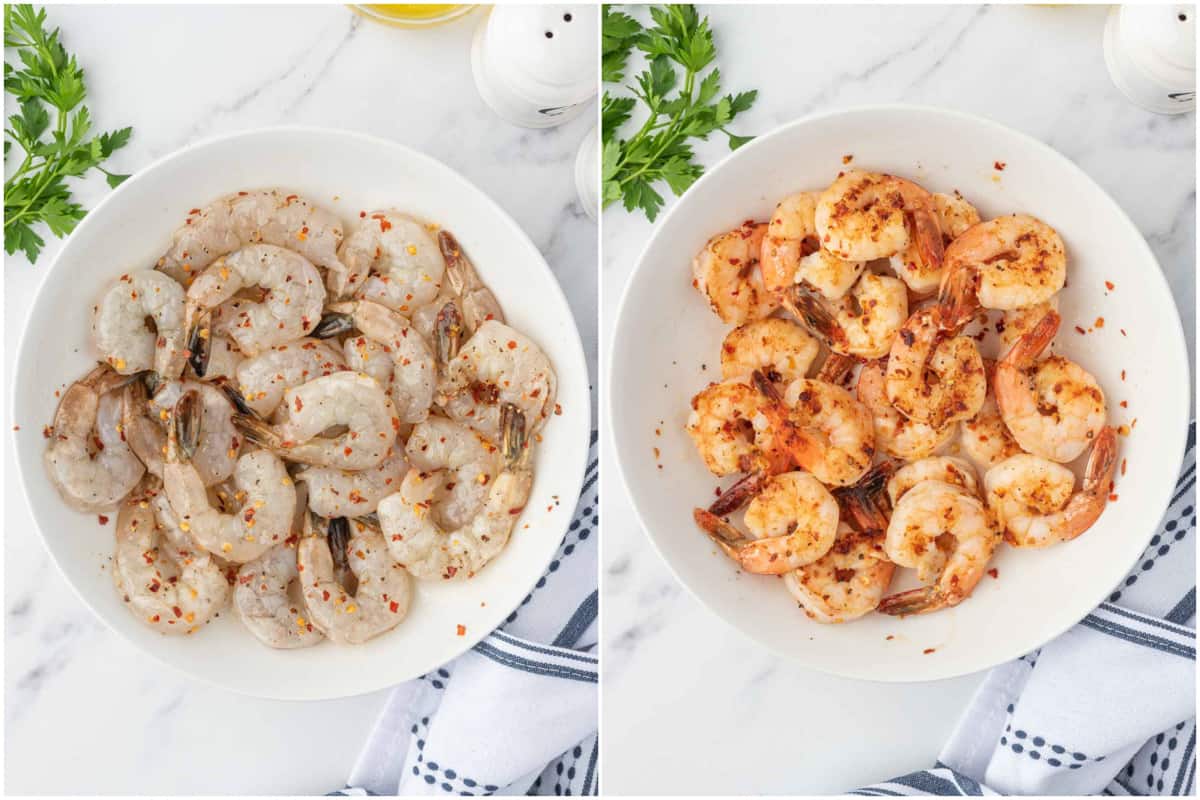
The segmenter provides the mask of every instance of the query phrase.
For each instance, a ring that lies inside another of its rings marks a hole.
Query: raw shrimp
[[[348,365],[340,350],[330,343],[318,339],[304,338],[285,344],[277,345],[255,356],[242,361],[237,370],[237,380],[239,391],[249,408],[264,418],[271,416],[282,402],[285,391],[314,379],[345,370]]]
[[[384,460],[395,441],[400,423],[390,399],[374,379],[357,373],[345,371],[317,378],[287,390],[277,413],[278,421],[273,426],[251,413],[239,413],[234,416],[234,423],[250,442],[269,449],[289,461],[354,470],[374,467]],[[322,436],[330,428],[345,431],[336,435]]]
[[[693,286],[705,295],[712,310],[723,322],[736,325],[768,316],[779,306],[777,297],[765,288],[760,262],[763,238],[768,225],[760,223],[745,222],[740,228],[712,237],[693,261]]]
[[[181,398],[172,417],[163,479],[165,492],[181,528],[207,551],[234,563],[243,563],[257,558],[273,546],[288,538],[296,503],[296,490],[283,462],[269,451],[258,450],[238,457],[233,477],[237,491],[233,497],[240,502],[234,514],[225,514],[212,507],[206,487],[197,470],[189,461],[198,433],[187,421],[193,416],[187,406],[198,401],[197,393],[187,392]]]
[[[805,376],[819,352],[819,343],[800,326],[790,321],[775,316],[743,324],[729,333],[722,344],[721,355],[722,375],[723,379],[746,378],[755,370],[762,370],[772,382],[787,382]]]
[[[232,338],[242,353],[252,357],[276,345],[286,343],[305,336],[319,323],[325,300],[325,289],[320,275],[312,263],[295,252],[271,245],[250,245],[220,258],[196,277],[187,292],[187,325],[190,343],[202,342],[205,338],[204,329],[211,328]],[[224,310],[219,320],[208,321],[211,312],[243,289],[256,286],[267,291],[261,303],[245,300],[238,303],[236,311]],[[206,359],[202,356],[193,360],[193,368]],[[197,375],[205,370],[196,367]]]
[[[394,210],[374,212],[363,218],[359,228],[346,239],[338,254],[346,270],[344,282],[340,278],[330,286],[335,297],[355,296],[374,301],[406,314],[434,300],[442,286],[446,265],[438,244],[431,233],[433,227],[400,212]]]
[[[783,575],[784,584],[808,617],[819,623],[840,623],[855,620],[874,610],[879,604],[891,581],[895,567],[884,554],[881,535],[859,533],[842,523],[832,549],[818,560]]]
[[[348,336],[342,342],[343,355],[348,369],[371,376],[382,387],[388,390],[391,386],[394,368],[391,356],[386,346],[364,336]]]
[[[728,380],[721,383],[711,384],[692,398],[692,408],[686,428],[706,466],[714,475],[722,476],[743,472],[780,472],[788,469],[789,459],[778,450],[771,432],[760,420],[764,405],[763,399],[753,387],[738,380]]]
[[[378,466],[356,471],[341,470],[335,467],[307,467],[297,473],[296,480],[308,486],[308,507],[319,516],[324,518],[355,517],[375,512],[380,500],[396,491],[407,469],[407,465],[403,454],[398,452],[387,456]]]
[[[887,597],[877,606],[880,612],[891,615],[902,615],[925,613],[956,605],[968,597],[984,574],[988,563],[999,541],[999,533],[990,514],[981,500],[960,487],[934,480],[919,482],[904,494],[894,508],[885,542],[885,550],[889,559],[899,566],[916,568],[919,578],[926,586]]]
[[[999,463],[986,473],[984,480],[989,506],[995,511],[1004,527],[1006,540],[1014,546],[1039,548],[1074,539],[1091,527],[1105,509],[1112,487],[1117,448],[1115,429],[1105,426],[1098,434],[1086,467],[1081,491],[1073,493],[1076,478],[1070,470],[1052,461],[1027,454],[1015,455]]]
[[[811,563],[826,554],[833,545],[838,530],[839,512],[837,501],[821,483],[809,473],[796,471],[772,476],[746,509],[744,521],[750,537],[712,513],[701,509],[695,509],[694,516],[697,523],[724,552],[745,570],[757,574],[782,574]]]
[[[95,307],[92,325],[93,337],[97,348],[110,366],[122,375],[153,369],[164,379],[175,379],[182,373],[186,360],[186,346],[184,290],[174,279],[153,270],[137,270],[125,274],[107,288]]]
[[[202,375],[196,371],[196,365],[191,366],[191,375],[184,376],[212,381],[236,379],[237,370],[245,358],[232,338],[223,334],[212,333],[210,327],[210,337],[202,346],[200,351],[190,349],[192,357],[189,362],[195,361],[202,371]]]
[[[331,305],[314,332],[314,337],[325,338],[356,329],[365,337],[382,346],[391,370],[388,380],[380,385],[389,387],[390,395],[401,423],[417,423],[427,418],[432,404],[437,376],[437,366],[429,346],[402,315],[378,303],[367,301],[352,301]]]
[[[951,423],[938,427],[906,417],[893,406],[886,396],[886,361],[874,361],[865,365],[859,373],[856,391],[858,399],[870,410],[874,423],[875,439],[878,446],[889,455],[908,460],[924,458],[946,445],[955,433],[955,424]]]
[[[1106,398],[1095,378],[1078,365],[1062,356],[1052,355],[1038,363],[1037,358],[1050,343],[1058,330],[1061,317],[1052,310],[1030,331],[1022,337],[997,364],[994,385],[995,394],[1002,418],[1018,444],[1029,453],[1063,463],[1074,460],[1090,445],[1107,421]]]
[[[269,647],[291,649],[308,647],[319,643],[326,637],[305,617],[309,614],[298,589],[299,579],[297,551],[298,543],[290,538],[272,547],[259,557],[243,565],[238,571],[233,596],[233,604],[238,616],[255,638]]]
[[[328,538],[313,534],[310,525],[298,546],[298,567],[302,576],[302,590],[312,624],[332,641],[341,644],[359,644],[394,628],[406,618],[411,603],[412,584],[409,574],[389,553],[383,534],[375,527],[359,519],[348,523],[348,537],[336,536],[333,524]],[[357,588],[352,592],[337,579],[335,566],[344,561],[357,581]]]
[[[198,394],[197,402],[190,402],[184,406],[191,419],[182,420],[196,436],[189,459],[205,486],[214,486],[233,475],[243,438],[233,423],[234,408],[226,394],[212,384],[192,381],[173,381],[158,385],[149,405],[150,422],[160,427],[157,433],[140,428],[144,435],[142,442],[156,444],[161,458],[166,455],[168,426],[182,396],[189,392]],[[147,453],[147,464],[153,455]],[[136,448],[146,446],[138,442]]]
[[[913,242],[908,247],[891,257],[890,263],[897,276],[902,279],[913,293],[919,296],[927,296],[937,292],[942,278],[943,265],[930,265],[923,260],[919,249]],[[944,247],[948,245],[970,227],[980,222],[979,212],[958,194],[950,195],[935,193],[932,197],[939,221]]]
[[[459,301],[467,336],[472,335],[484,321],[493,320],[503,323],[505,319],[499,303],[492,292],[480,279],[472,263],[463,252],[457,240],[449,231],[442,230],[438,232],[438,243],[445,262],[445,275]]]
[[[886,490],[890,503],[894,507],[909,490],[921,483],[932,480],[958,487],[974,496],[979,496],[979,486],[976,472],[969,463],[960,458],[945,456],[938,456],[916,460],[897,469],[888,480]]]
[[[392,557],[420,579],[446,579],[471,577],[502,551],[520,514],[528,500],[532,482],[532,473],[529,465],[531,449],[526,438],[527,430],[523,414],[515,405],[504,403],[501,410],[503,470],[494,478],[482,507],[474,517],[457,529],[443,529],[430,510],[447,477],[444,471],[430,473],[414,468],[408,472],[398,492],[384,499],[379,505],[378,514]]]
[[[442,417],[432,417],[414,426],[404,449],[412,467],[427,473],[444,470],[448,477],[434,500],[433,512],[436,522],[444,528],[457,528],[466,524],[476,514],[486,501],[491,483],[503,468],[503,460],[499,448],[470,428]]]
[[[502,323],[492,320],[484,322],[452,361],[445,365],[443,379],[438,388],[438,401],[448,416],[477,430],[492,441],[498,441],[501,434],[500,409],[503,404],[511,404],[521,411],[527,421],[529,435],[536,433],[555,410],[557,378],[550,361],[540,348],[528,338]]]
[[[834,352],[864,358],[878,358],[888,353],[896,334],[908,317],[907,291],[903,282],[891,277],[866,272],[858,281],[849,294],[836,301],[828,301],[801,285],[795,286],[785,304],[812,332],[823,339]]]
[[[870,468],[875,452],[873,423],[870,411],[845,389],[819,380],[799,379],[788,385],[782,403],[770,402],[763,405],[767,424],[781,440],[780,444],[798,466],[810,472],[824,484],[842,486],[853,484]],[[766,393],[773,388],[756,379],[757,388]]]
[[[160,494],[152,498],[123,503],[117,515],[113,573],[116,589],[137,619],[164,634],[191,634],[215,617],[229,602],[230,588],[220,564],[208,553],[194,550],[184,537],[171,536],[164,525],[171,525],[173,519],[164,497]],[[162,513],[162,525],[155,517]]]
[[[973,339],[963,336],[949,337],[941,324],[938,308],[934,307],[915,312],[904,325],[892,344],[887,364],[886,389],[888,400],[907,417],[940,428],[957,421],[973,417],[982,406],[987,391],[987,383],[982,359]]]
[[[843,261],[827,251],[821,249],[815,226],[815,211],[819,192],[802,192],[785,198],[776,208],[762,242],[761,267],[764,284],[769,291],[780,292],[789,289],[793,284],[803,282],[811,286],[827,298],[834,299],[842,297],[857,280],[865,266],[865,261]]]
[[[994,394],[995,362],[989,359],[984,359],[985,371],[988,377],[988,391],[983,404],[976,415],[962,423],[960,442],[968,457],[985,469],[993,466],[1011,456],[1023,452],[1020,446],[1012,436],[1002,418]]]
[[[343,237],[342,223],[334,216],[297,195],[274,189],[241,192],[221,198],[203,209],[192,209],[185,223],[173,234],[171,247],[158,261],[157,268],[185,285],[218,258],[248,245],[261,243],[288,248],[300,254],[317,266],[334,271],[342,270],[336,254]]]
[[[124,440],[121,432],[123,407],[122,394],[115,390],[128,380],[106,365],[99,365],[63,393],[53,419],[49,443],[44,455],[44,462],[48,476],[68,505],[79,511],[98,511],[114,507],[136,487],[145,472],[144,465]]]
[[[821,195],[815,212],[815,222],[822,248],[843,260],[866,261],[888,257],[905,249],[912,243],[918,248],[922,262],[932,268],[941,269],[943,245],[937,212],[932,196],[916,184],[895,176],[852,170],[841,175]]]
[[[151,373],[143,373],[127,383],[122,390],[121,431],[124,441],[143,464],[149,474],[161,479],[166,445],[166,433],[156,414],[152,417],[148,385],[155,382]]]

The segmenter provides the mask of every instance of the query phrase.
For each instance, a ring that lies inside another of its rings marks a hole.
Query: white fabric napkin
[[[435,671],[394,688],[347,781],[347,788],[334,794],[464,795],[598,793],[597,689],[599,668],[596,651],[598,607],[597,574],[598,509],[596,435],[593,431],[584,486],[574,517],[548,570],[504,625],[456,660]]]
[[[1196,729],[1195,658],[1196,552],[1195,425],[1189,431],[1184,467],[1168,511],[1137,565],[1105,602],[1071,630],[1035,652],[993,670],[977,692],[940,755],[937,767],[860,790],[855,794],[967,794],[996,793],[1008,795],[1149,794],[1190,794],[1194,791]]]

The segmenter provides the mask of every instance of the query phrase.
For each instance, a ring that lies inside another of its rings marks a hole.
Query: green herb
[[[5,252],[11,255],[19,249],[34,263],[45,243],[34,228],[43,223],[52,235],[60,238],[70,233],[87,211],[73,200],[65,179],[80,177],[93,168],[103,172],[110,187],[116,187],[129,176],[109,172],[99,165],[130,139],[131,127],[92,136],[90,113],[82,103],[86,95],[83,70],[61,44],[58,29],[46,32],[46,13],[29,5],[4,5],[4,47],[15,50],[20,66],[4,62],[5,92],[15,98],[19,112],[8,117],[4,145],[6,167],[13,143],[23,152],[23,159],[4,183],[5,210],[4,233]]]
[[[704,171],[694,160],[690,139],[705,139],[716,130],[726,135],[732,151],[753,138],[731,133],[726,126],[740,113],[750,108],[757,96],[756,90],[720,97],[721,75],[716,67],[704,74],[715,60],[716,52],[707,17],[700,18],[692,5],[651,6],[652,27],[645,28],[632,17],[605,5],[602,20],[602,74],[604,82],[622,83],[628,58],[635,48],[645,54],[649,67],[636,77],[634,86],[626,86],[633,96],[617,96],[605,91],[602,100],[602,156],[603,206],[621,199],[626,210],[642,209],[649,220],[654,221],[664,201],[653,185],[662,180],[676,196],[682,194]],[[628,139],[617,139],[617,132],[632,116],[640,101],[648,116],[634,135]]]

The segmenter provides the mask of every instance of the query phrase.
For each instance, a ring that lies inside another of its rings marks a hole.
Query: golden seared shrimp
[[[1006,540],[1013,546],[1039,548],[1074,539],[1091,527],[1105,509],[1112,489],[1117,450],[1115,429],[1105,426],[1097,435],[1086,468],[1081,490],[1074,494],[1075,476],[1070,470],[1052,461],[1028,454],[1014,455],[993,467],[983,476],[988,503],[1004,526]]]
[[[342,223],[334,215],[299,196],[279,189],[240,192],[221,198],[203,209],[192,209],[185,223],[173,234],[171,248],[158,260],[157,268],[185,285],[218,258],[246,246],[259,243],[288,248],[300,254],[317,266],[334,271],[342,270],[336,254],[343,237]]]
[[[723,322],[735,325],[769,316],[778,306],[778,300],[764,285],[760,261],[762,242],[768,226],[761,223],[746,222],[740,228],[712,237],[693,261],[693,284],[706,298],[711,308]]]
[[[763,410],[763,398],[753,387],[739,380],[727,380],[721,383],[711,384],[693,397],[686,429],[709,471],[718,477],[743,472],[765,471],[772,473],[787,469],[787,459],[775,449],[769,430],[758,422]]]
[[[904,494],[894,508],[885,542],[885,550],[889,559],[899,566],[916,568],[919,578],[926,586],[887,597],[877,606],[880,612],[891,615],[902,615],[925,613],[957,605],[969,596],[983,575],[999,541],[999,532],[992,517],[980,499],[960,487],[934,480],[919,482]]]
[[[762,241],[761,266],[764,284],[770,292],[781,292],[800,282],[806,283],[829,299],[841,298],[853,285],[865,267],[865,261],[845,261],[822,249],[815,229],[815,211],[819,192],[802,192],[787,197],[777,205]]]
[[[445,471],[447,479],[434,498],[433,513],[438,524],[447,529],[459,528],[468,523],[485,503],[493,480],[504,469],[504,460],[499,447],[468,427],[442,417],[431,416],[428,420],[413,427],[405,446],[405,452],[410,466],[426,473]]]
[[[882,535],[858,532],[843,523],[839,528],[836,540],[828,553],[815,561],[783,575],[784,585],[807,616],[816,622],[828,624],[852,621],[870,613],[878,606],[891,582],[895,567],[887,558],[882,546]]]
[[[942,262],[943,246],[937,212],[931,195],[915,183],[890,175],[851,170],[842,174],[821,194],[815,214],[815,222],[822,248],[843,260],[866,261],[889,257],[913,244],[918,248],[923,263],[939,269]]]
[[[493,320],[503,323],[505,318],[499,303],[492,292],[482,281],[469,258],[463,252],[456,238],[448,230],[440,230],[437,237],[439,246],[445,262],[445,273],[447,280],[458,299],[456,305],[460,307],[467,337],[472,335],[484,321]]]
[[[72,385],[63,393],[53,419],[44,461],[48,476],[67,505],[79,511],[99,511],[114,507],[136,487],[145,472],[145,467],[125,441],[121,431],[123,406],[121,393],[115,390],[128,380],[106,365],[100,365]]]
[[[982,358],[973,339],[963,336],[949,336],[942,326],[938,307],[918,311],[909,318],[893,341],[888,359],[886,375],[886,390],[888,399],[903,415],[938,428],[975,416],[982,405],[988,389]]]
[[[802,285],[795,286],[784,303],[814,334],[820,337],[834,352],[864,358],[878,358],[888,353],[897,332],[908,317],[908,300],[905,285],[895,278],[865,272],[848,294],[836,301],[829,301]]]
[[[190,392],[198,395],[197,402],[190,402],[184,406],[191,419],[183,420],[196,438],[190,445],[189,462],[199,475],[205,486],[214,486],[233,475],[243,438],[233,423],[234,408],[226,394],[212,384],[194,381],[173,381],[157,386],[149,405],[150,420],[161,424],[156,437],[147,430],[147,442],[155,441],[162,458],[166,456],[168,426],[182,396]],[[141,457],[143,445],[131,439],[130,443]],[[148,464],[154,454],[148,453],[145,459]]]
[[[164,379],[175,379],[182,373],[186,360],[186,345],[184,291],[180,284],[160,272],[148,269],[133,271],[122,275],[107,288],[94,308],[92,324],[93,340],[104,359],[117,373],[130,374],[153,369]]]
[[[886,394],[886,361],[873,361],[864,365],[858,376],[856,391],[858,399],[870,410],[873,418],[876,443],[886,454],[907,460],[920,459],[930,455],[947,444],[957,430],[952,422],[939,428],[904,416],[889,401]]]
[[[890,262],[893,269],[915,295],[925,297],[937,292],[941,282],[944,264],[930,265],[923,260],[919,247],[913,242],[908,247],[891,257]],[[943,244],[948,247],[951,242],[972,226],[979,223],[981,218],[977,210],[957,193],[953,195],[934,193],[932,197],[941,230]]]
[[[746,323],[734,329],[726,336],[721,349],[722,378],[726,379],[747,378],[756,370],[762,370],[774,383],[787,382],[805,376],[820,351],[819,343],[801,327],[790,321],[775,316]]]
[[[315,534],[310,521],[298,546],[298,562],[304,599],[309,612],[310,622],[330,640],[340,644],[360,644],[397,626],[405,619],[411,605],[412,581],[406,569],[391,557],[383,533],[365,520],[331,520],[328,537]],[[357,585],[353,592],[337,579],[344,565],[356,580]]]
[[[300,254],[274,245],[250,245],[220,258],[197,276],[188,289],[186,301],[186,325],[189,332],[189,347],[194,350],[192,364],[198,374],[205,374],[207,355],[203,344],[214,330],[230,337],[245,356],[254,356],[274,346],[298,339],[308,334],[319,323],[326,296],[321,276],[314,265]],[[255,286],[267,292],[261,302],[239,299],[236,310],[221,314],[219,325],[212,324],[213,311],[244,289]]]
[[[1059,312],[1059,295],[1055,295],[1047,301],[1030,306],[1003,312],[1002,321],[997,324],[996,329],[1002,342],[1005,347],[1011,347],[1023,336],[1030,331],[1051,311]]]
[[[437,298],[442,285],[446,266],[439,246],[432,233],[436,228],[399,211],[387,210],[369,213],[361,219],[359,227],[347,237],[339,252],[339,257],[346,270],[344,279],[339,275],[330,274],[330,290],[334,297],[343,298],[351,295],[376,302],[406,315]]]
[[[755,383],[764,396],[777,398],[763,405],[764,414],[759,423],[770,430],[773,437],[796,465],[810,472],[824,484],[842,486],[853,484],[870,468],[875,452],[873,422],[869,409],[841,387],[819,380],[799,379],[789,384],[780,403],[776,390],[758,375]]]
[[[1009,457],[1024,452],[1009,431],[1000,414],[994,392],[995,369],[996,363],[990,359],[984,359],[985,371],[988,378],[988,391],[983,404],[975,416],[962,422],[960,442],[967,456],[983,469],[989,468]]]
[[[270,418],[279,407],[287,390],[319,377],[327,376],[347,369],[348,365],[340,349],[329,343],[318,339],[303,338],[284,344],[277,345],[241,362],[236,371],[238,389],[248,407],[263,418]]]
[[[977,475],[973,467],[963,459],[947,456],[935,456],[917,460],[896,469],[887,481],[886,490],[891,505],[895,507],[905,493],[920,483],[931,480],[959,487],[973,496],[979,496],[979,485]]]
[[[142,622],[164,634],[191,634],[210,621],[227,605],[230,595],[230,586],[218,561],[209,554],[193,546],[185,535],[180,534],[164,496],[157,494],[123,503],[117,515],[113,573],[116,588],[132,614]]]
[[[809,473],[797,471],[776,475],[767,480],[746,509],[744,522],[751,535],[746,535],[710,511],[695,508],[694,517],[697,523],[724,552],[745,570],[757,574],[782,574],[811,563],[827,553],[834,542],[838,530],[839,511],[837,502],[823,484]]]
[[[345,470],[334,467],[307,467],[297,472],[295,479],[308,487],[308,506],[314,513],[323,518],[356,517],[372,513],[376,510],[380,501],[397,490],[408,467],[403,452],[395,452],[387,457],[375,467],[359,470]]]
[[[1001,416],[1012,435],[1025,451],[1061,463],[1073,461],[1092,443],[1108,419],[1104,394],[1094,377],[1077,364],[1061,356],[1054,355],[1038,361],[1039,356],[1051,342],[1059,328],[1060,316],[1052,310],[1031,330],[1021,338],[997,364],[994,382],[994,389]]]

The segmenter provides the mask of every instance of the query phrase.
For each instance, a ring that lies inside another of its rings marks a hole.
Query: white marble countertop
[[[759,88],[758,103],[731,126],[738,133],[761,133],[807,113],[860,104],[904,102],[946,106],[986,116],[1040,138],[1074,160],[1117,200],[1144,233],[1167,275],[1185,324],[1194,364],[1195,117],[1159,117],[1131,105],[1109,82],[1100,44],[1105,7],[722,7],[703,8],[713,22],[725,92]],[[831,793],[931,765],[982,675],[929,684],[889,685],[840,679],[804,670],[766,652],[706,611],[676,582],[651,547],[629,507],[625,490],[611,468],[605,488],[602,755],[604,789],[611,794],[676,794]],[[652,227],[616,206],[603,213],[602,336],[610,340],[617,300]],[[728,151],[723,137],[696,148],[703,163],[711,165]]]
[[[464,174],[503,206],[529,234],[554,269],[578,319],[593,376],[596,356],[596,229],[576,199],[572,168],[579,144],[595,120],[590,113],[556,130],[534,131],[512,127],[493,114],[478,97],[471,75],[468,43],[482,12],[428,32],[404,31],[361,20],[342,5],[296,7],[178,6],[49,7],[48,16],[87,71],[90,109],[98,129],[133,125],[134,139],[111,160],[113,171],[132,172],[188,143],[227,132],[287,122],[353,129],[393,139],[426,152]],[[341,786],[383,700],[382,693],[345,700],[303,704],[257,700],[201,685],[152,661],[109,631],[82,605],[50,561],[22,499],[10,489],[5,507],[5,787],[9,794],[320,794]],[[5,385],[30,300],[61,242],[50,238],[37,267],[18,256],[5,258]],[[101,180],[89,179],[77,194],[89,208],[108,191]],[[6,487],[15,485],[15,464],[5,441]]]

